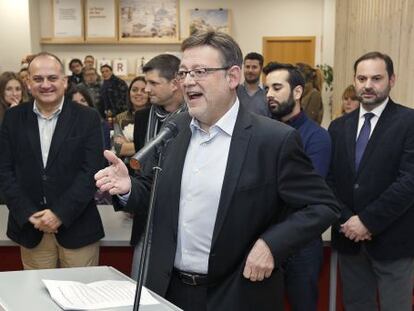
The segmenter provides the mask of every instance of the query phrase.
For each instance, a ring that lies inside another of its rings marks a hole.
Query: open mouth
[[[187,92],[187,97],[191,100],[197,99],[201,97],[202,95],[202,93],[198,92]]]

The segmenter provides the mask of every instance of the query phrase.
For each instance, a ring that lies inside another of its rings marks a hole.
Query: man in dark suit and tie
[[[104,235],[102,223],[94,199],[95,188],[93,176],[103,165],[103,144],[99,114],[90,108],[75,103],[64,97],[67,81],[61,61],[54,55],[44,52],[35,56],[29,65],[29,88],[34,98],[34,102],[23,104],[9,110],[5,116],[0,135],[0,186],[5,198],[9,213],[7,236],[21,246],[21,256],[24,269],[40,269],[97,265],[99,257],[99,241]]]
[[[333,145],[332,165],[327,178],[342,206],[341,221],[332,229],[332,243],[334,248],[338,250],[345,308],[349,311],[366,311],[377,310],[377,290],[378,292],[381,311],[412,311],[412,301],[414,254],[414,111],[393,102],[388,95],[395,82],[395,77],[392,60],[389,56],[378,52],[370,52],[360,57],[354,64],[354,84],[362,106],[357,110],[332,122],[329,128]]]
[[[284,258],[294,250],[320,234],[338,217],[338,205],[323,179],[316,173],[302,149],[299,134],[290,127],[271,119],[247,112],[239,102],[236,91],[241,76],[242,54],[238,44],[227,34],[210,32],[194,34],[182,43],[183,56],[177,78],[180,82],[189,111],[181,113],[175,118],[179,131],[177,137],[167,145],[158,187],[158,194],[154,211],[152,241],[147,282],[148,287],[185,310],[283,310],[283,277],[279,267]],[[97,187],[112,194],[123,194],[122,199],[128,199],[125,209],[144,213],[148,203],[148,195],[152,180],[151,176],[130,179],[124,164],[109,151],[104,154],[113,165],[96,173]]]

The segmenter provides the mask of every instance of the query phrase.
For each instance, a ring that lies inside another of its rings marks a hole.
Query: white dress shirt
[[[355,139],[356,141],[358,137],[362,127],[365,121],[365,117],[364,116],[365,114],[370,112],[374,114],[370,121],[371,125],[370,138],[378,121],[388,102],[389,98],[388,96],[379,106],[370,111],[365,110],[361,104],[360,107],[357,134]]]
[[[55,130],[58,118],[62,110],[64,99],[63,97],[62,100],[56,111],[50,116],[46,117],[42,114],[38,108],[36,100],[34,102],[33,111],[37,116],[39,131],[40,143],[41,147],[42,159],[44,167],[46,167],[49,152],[52,140],[53,135]]]
[[[188,147],[183,170],[180,197],[177,246],[174,267],[180,270],[204,274],[208,273],[208,262],[213,232],[220,199],[222,186],[227,163],[231,140],[239,108],[238,98],[234,104],[221,119],[206,132],[199,125],[197,120],[193,119],[190,125],[192,136]]]

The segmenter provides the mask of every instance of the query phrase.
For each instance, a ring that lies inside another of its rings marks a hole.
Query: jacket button
[[[355,184],[354,185],[354,189],[357,190],[359,188],[359,184],[357,183]]]
[[[43,181],[47,181],[48,180],[48,176],[44,174],[43,176],[42,174],[42,179]]]

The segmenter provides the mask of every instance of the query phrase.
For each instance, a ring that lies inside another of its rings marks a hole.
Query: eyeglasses
[[[223,67],[221,68],[199,68],[191,70],[185,71],[187,70],[181,70],[176,73],[176,79],[180,81],[184,81],[187,75],[188,73],[192,79],[197,80],[201,80],[205,78],[208,74],[208,73],[216,71],[225,70],[229,69],[231,67]]]

